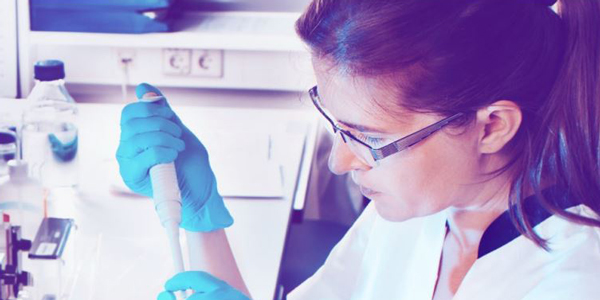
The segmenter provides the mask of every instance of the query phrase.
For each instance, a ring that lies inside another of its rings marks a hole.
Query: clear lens
[[[329,134],[334,135],[336,134],[335,130],[331,124],[329,122],[325,121],[326,122],[322,122],[322,125]]]
[[[340,131],[340,132],[345,140],[350,150],[360,159],[365,163],[371,166],[375,166],[375,161],[371,153],[369,148],[355,140],[351,137],[347,135]]]

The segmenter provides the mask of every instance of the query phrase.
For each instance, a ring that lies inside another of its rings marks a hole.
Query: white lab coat
[[[334,248],[324,264],[316,273],[288,295],[289,300],[303,299],[391,299],[424,300],[432,299],[446,230],[446,212],[402,222],[389,222],[380,217],[371,203],[345,236]],[[486,230],[479,249],[479,257],[467,274],[453,300],[500,300],[523,299],[531,300],[600,299],[600,228],[577,225],[555,216],[542,217],[535,228],[544,238],[550,238],[551,253],[545,251],[517,232],[505,213]],[[572,203],[564,209],[589,217],[597,217],[592,210],[585,206]]]

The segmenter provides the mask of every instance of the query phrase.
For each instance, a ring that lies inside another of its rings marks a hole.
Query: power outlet
[[[188,49],[163,49],[163,73],[167,75],[190,75],[191,57],[192,51]]]
[[[219,78],[223,77],[223,50],[192,50],[192,56],[191,75],[193,76],[204,77]]]

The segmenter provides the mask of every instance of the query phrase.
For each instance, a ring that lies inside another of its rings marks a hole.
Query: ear
[[[500,100],[477,111],[477,123],[481,126],[477,126],[481,130],[479,134],[479,149],[480,153],[490,154],[499,152],[516,134],[522,122],[522,114],[518,105],[512,101],[506,100]]]

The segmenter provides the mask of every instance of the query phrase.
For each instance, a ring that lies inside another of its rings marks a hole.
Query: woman
[[[550,7],[555,1],[529,0],[485,0],[403,1],[314,0],[296,24],[297,32],[311,50],[318,85],[309,92],[315,105],[329,122],[336,136],[328,165],[335,174],[350,173],[364,195],[373,200],[318,271],[287,297],[291,299],[595,299],[599,298],[600,263],[600,2],[595,0],[560,0],[557,14]],[[147,174],[148,166],[175,160],[184,197],[183,228],[206,232],[206,251],[215,266],[204,272],[184,272],[169,280],[160,299],[170,299],[174,290],[193,288],[197,293],[190,299],[245,299],[249,295],[229,251],[222,228],[232,222],[217,193],[204,148],[167,106],[135,103],[124,108],[121,146],[117,154],[124,179],[133,190],[150,196]],[[140,93],[160,91],[142,85]]]

